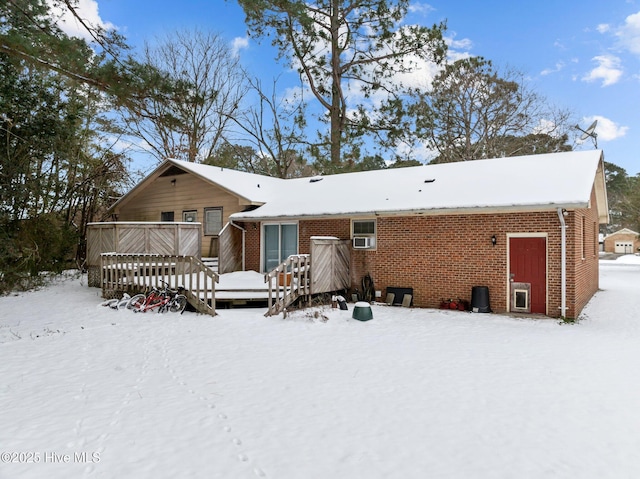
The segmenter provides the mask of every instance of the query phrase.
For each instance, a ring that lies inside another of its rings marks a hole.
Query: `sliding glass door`
[[[281,263],[290,255],[298,253],[298,225],[290,223],[288,224],[279,223],[277,224],[263,224],[263,268],[264,272],[270,271]]]

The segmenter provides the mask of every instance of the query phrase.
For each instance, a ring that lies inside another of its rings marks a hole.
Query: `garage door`
[[[616,242],[615,245],[615,253],[624,253],[629,254],[633,253],[633,243],[631,242]]]

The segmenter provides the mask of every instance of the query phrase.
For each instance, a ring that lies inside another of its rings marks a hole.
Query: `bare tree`
[[[418,127],[430,147],[439,153],[434,162],[447,162],[555,151],[570,149],[566,144],[568,113],[551,108],[542,97],[528,87],[523,74],[513,69],[508,69],[501,73],[494,69],[491,62],[479,57],[461,59],[449,65],[433,80],[432,91],[421,94],[421,101],[417,103],[414,112]]]
[[[235,150],[240,156],[241,163],[245,164],[252,171],[282,178],[294,176],[304,162],[302,151],[306,143],[303,132],[306,123],[305,116],[305,104],[300,95],[294,93],[286,97],[278,96],[277,91],[277,79],[273,80],[272,88],[270,93],[263,88],[262,83],[258,78],[248,79],[250,87],[250,93],[257,98],[246,110],[231,118],[240,134],[231,141],[249,146],[249,149],[236,146]],[[252,155],[247,155],[247,151],[252,151]]]
[[[140,98],[138,107],[133,113],[125,112],[125,118],[134,135],[146,141],[155,157],[161,159],[171,157],[194,162],[209,158],[220,144],[234,115],[239,111],[241,100],[247,89],[239,62],[225,41],[217,33],[207,33],[196,30],[177,32],[169,36],[161,43],[155,46],[145,46],[144,62],[163,72],[173,80],[173,88]]]

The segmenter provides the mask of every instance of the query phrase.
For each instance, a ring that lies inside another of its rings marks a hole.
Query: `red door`
[[[546,314],[546,238],[542,237],[528,237],[524,238],[510,238],[510,273],[512,281],[516,282],[531,283],[530,298],[531,313],[539,313]]]

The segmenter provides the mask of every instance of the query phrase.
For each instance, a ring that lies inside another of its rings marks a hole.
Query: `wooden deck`
[[[219,275],[219,281],[216,287],[216,297],[218,308],[229,308],[239,306],[250,306],[267,308],[269,296],[269,285],[265,280],[265,274],[254,271],[236,271],[238,272],[225,273]],[[280,287],[279,289],[284,292],[286,288]],[[277,287],[274,282],[272,288]]]
[[[214,269],[218,267],[217,258],[205,258],[201,260],[193,256],[164,254],[104,253],[100,254],[99,279],[98,285],[102,288],[104,297],[118,297],[124,293],[137,293],[168,285],[174,289],[182,286],[190,303],[200,312],[215,315],[216,301],[219,307],[250,306],[265,307],[267,316],[285,312],[290,305],[302,298],[310,302],[312,295],[349,289],[349,242],[332,238],[314,238],[312,246],[312,254],[292,255],[272,271],[261,273],[253,271],[237,271],[219,275]]]
[[[101,287],[101,254],[106,253],[139,254],[175,255],[200,257],[201,243],[201,223],[171,222],[104,222],[102,223],[89,223],[87,230],[87,260],[88,280],[89,286]]]
[[[271,271],[264,275],[264,280],[268,287],[268,309],[264,316],[270,316],[282,312],[286,315],[286,308],[302,297],[309,301],[311,297],[310,277],[311,267],[310,255],[290,255],[286,260]]]
[[[269,289],[269,283],[265,282],[265,275],[254,271],[235,272],[218,275],[213,269],[216,265],[215,259],[205,258],[201,261],[196,258],[170,255],[145,255],[106,253],[102,255],[102,288],[104,297],[117,297],[125,292],[134,293],[147,291],[153,287],[161,288],[166,282],[171,288],[185,287],[199,311],[215,315],[215,308],[227,308],[237,306],[246,306],[267,307],[270,289],[286,294],[289,288],[279,287],[274,282]]]
[[[185,294],[192,305],[200,312],[215,316],[215,285],[219,279],[217,274],[196,257],[178,255],[134,254],[105,253],[101,254],[100,281],[104,297],[112,297],[121,295],[125,292],[134,293],[146,291],[152,288],[161,288],[167,285],[174,289],[181,287],[185,288]]]
[[[271,271],[265,274],[265,281],[270,288],[269,292],[267,316],[281,313],[286,314],[286,309],[295,302],[303,298],[310,302],[312,296],[318,294],[348,290],[350,283],[349,267],[350,263],[350,242],[333,237],[311,237],[311,254],[290,255],[286,260]],[[282,282],[283,277],[287,278],[285,282],[287,288],[278,287]]]

